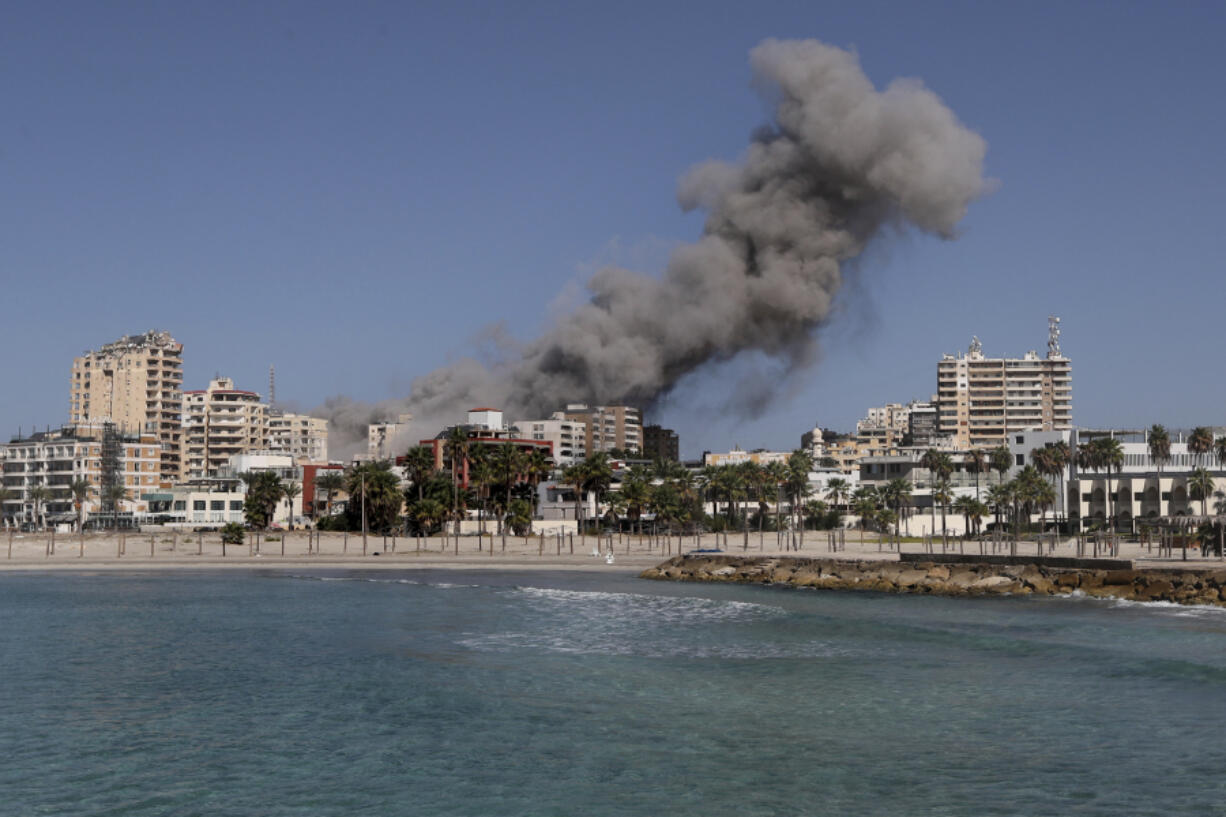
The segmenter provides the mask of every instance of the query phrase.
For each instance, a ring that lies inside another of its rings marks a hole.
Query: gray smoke
[[[795,371],[816,358],[813,332],[826,318],[843,281],[843,271],[887,225],[907,225],[951,239],[970,202],[986,191],[982,168],[986,144],[917,80],[895,80],[883,91],[875,90],[852,53],[814,41],[766,40],[749,52],[756,84],[774,105],[774,121],[760,128],[740,162],[709,161],[692,168],[679,183],[680,206],[708,214],[701,238],[674,251],[661,278],[650,277],[619,268],[603,268],[589,282],[592,299],[524,348],[519,359],[493,370],[468,359],[416,379],[408,399],[381,404],[381,411],[413,411],[423,433],[426,422],[455,423],[473,405],[503,406],[509,419],[547,416],[569,402],[622,403],[650,407],[691,371],[755,350],[777,360],[785,371]]]

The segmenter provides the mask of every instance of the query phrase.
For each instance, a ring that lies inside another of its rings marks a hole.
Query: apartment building
[[[522,438],[548,442],[552,445],[553,458],[557,467],[566,467],[582,461],[586,458],[587,425],[585,421],[568,419],[563,412],[555,412],[547,420],[517,420],[512,424]]]
[[[234,455],[268,448],[268,428],[267,407],[256,392],[235,389],[231,378],[222,377],[211,380],[207,389],[183,392],[183,462],[181,471],[188,478],[216,477],[225,473],[230,459]]]
[[[318,418],[306,415],[270,410],[267,415],[268,428],[267,437],[269,450],[290,455],[297,461],[326,462],[328,458],[328,421],[323,418]]]
[[[944,355],[938,364],[938,427],[941,434],[951,436],[958,448],[982,447],[988,448],[1006,444],[1009,433],[1025,430],[1064,430],[1072,428],[1072,377],[1070,360],[1061,354],[1059,346],[1059,318],[1050,318],[1047,357],[1041,358],[1032,350],[1020,358],[990,358],[985,356],[979,338],[973,338],[967,354]]]
[[[119,509],[128,514],[147,510],[146,495],[159,489],[161,478],[161,439],[153,433],[122,433],[115,424],[92,423],[67,426],[16,438],[0,450],[1,478],[5,494],[0,515],[11,523],[64,524],[75,522],[77,513],[71,487],[76,480],[86,481],[89,490],[83,508],[85,519],[103,509],[103,486],[109,483],[124,488],[124,498],[118,502]],[[48,492],[45,500],[36,501],[33,489],[42,487]]]
[[[503,419],[503,411],[493,408],[483,407],[468,410],[466,424],[445,428],[433,438],[420,440],[419,445],[431,448],[436,470],[450,471],[451,465],[451,453],[447,442],[454,429],[460,428],[465,431],[470,449],[483,446],[491,448],[506,445],[513,445],[528,455],[539,452],[549,459],[553,459],[552,441],[526,438],[519,427],[507,425]],[[468,489],[470,461],[465,460],[460,463],[458,477],[461,487]]]
[[[74,359],[71,373],[69,421],[71,425],[112,422],[124,433],[155,434],[160,444],[159,465],[160,483],[164,488],[181,478],[182,346],[167,331],[151,330],[143,334],[126,336]]]
[[[399,414],[395,421],[368,424],[368,455],[371,460],[389,460],[404,454],[411,442],[403,436],[407,434],[413,417],[411,413]]]
[[[610,451],[616,449],[636,452],[641,451],[643,438],[641,412],[636,408],[625,406],[590,406],[586,404],[568,404],[563,414],[567,420],[586,422],[585,449],[589,454],[598,451]]]
[[[644,458],[653,461],[671,461],[675,462],[680,460],[679,436],[673,429],[665,428],[658,425],[647,425],[642,428],[643,438],[643,444],[642,453]]]

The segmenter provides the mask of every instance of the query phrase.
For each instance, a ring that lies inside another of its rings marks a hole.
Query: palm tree
[[[836,510],[841,506],[849,494],[850,490],[849,483],[845,479],[836,477],[827,481],[826,485],[827,491],[826,498]]]
[[[111,510],[111,515],[112,527],[115,526],[120,503],[127,499],[127,489],[121,484],[116,483],[108,485],[103,488],[101,497],[104,507],[109,506]]]
[[[87,480],[83,478],[78,478],[73,480],[69,487],[73,497],[73,501],[77,514],[77,528],[78,532],[83,532],[83,518],[84,506],[89,494],[89,484]]]
[[[418,445],[410,448],[403,459],[403,466],[410,481],[417,490],[417,497],[420,502],[424,497],[424,486],[426,482],[435,471],[435,461],[433,449],[427,446]]]
[[[966,495],[961,495],[956,498],[952,504],[952,509],[964,516],[965,534],[968,535],[972,532],[972,525],[971,520],[975,505],[978,504],[978,500]]]
[[[1215,445],[1215,454],[1218,461],[1219,467],[1226,467],[1226,436],[1216,438]]]
[[[1203,464],[1203,457],[1214,449],[1215,441],[1212,431],[1207,427],[1197,427],[1192,430],[1187,442],[1187,450],[1196,456],[1196,462],[1198,466]]]
[[[535,517],[539,498],[538,489],[541,482],[550,477],[554,469],[554,464],[544,450],[535,446],[528,454],[524,466],[524,474],[533,489],[532,496],[532,510]]]
[[[1147,445],[1150,458],[1156,466],[1160,478],[1162,473],[1164,464],[1170,461],[1171,455],[1171,446],[1169,434],[1162,424],[1153,424],[1149,430],[1147,436]]]
[[[851,497],[852,510],[860,519],[860,528],[862,534],[866,531],[868,524],[874,520],[880,507],[878,492],[871,486],[860,486]]]
[[[447,510],[443,504],[431,497],[418,501],[414,507],[414,516],[424,535],[429,536],[435,526],[441,523],[447,517]]]
[[[344,475],[339,471],[332,469],[317,475],[314,481],[316,489],[324,491],[326,495],[326,515],[330,518],[332,514],[333,499],[337,493],[344,489],[345,481]]]
[[[929,482],[932,495],[931,515],[933,532],[935,533],[935,513],[937,502],[937,498],[935,494],[938,482],[944,482],[948,488],[948,479],[954,470],[952,459],[948,453],[929,448],[921,458],[920,464],[931,473]],[[944,528],[944,508],[942,508],[943,518],[943,530]]]
[[[458,489],[460,472],[461,467],[466,467],[469,449],[469,438],[467,429],[462,426],[455,426],[448,433],[445,443],[451,463],[452,489],[452,515],[455,521],[455,533],[458,538],[460,532],[459,495]]]
[[[293,510],[293,500],[302,493],[302,488],[298,483],[290,481],[283,484],[281,491],[281,497],[286,500],[288,508],[288,529],[292,531],[294,529],[293,524],[294,517]]]
[[[1193,497],[1202,500],[1202,516],[1207,516],[1207,505],[1208,497],[1213,493],[1215,482],[1209,471],[1202,467],[1198,467],[1189,476],[1187,482],[1189,491]]]
[[[940,504],[942,515],[942,537],[946,536],[946,515],[949,504],[953,497],[953,492],[951,484],[947,477],[942,476],[933,484],[933,501]]]
[[[42,513],[43,507],[52,497],[50,489],[43,485],[35,485],[27,491],[27,497],[34,505],[34,518],[35,524],[41,528],[45,528],[45,520]]]
[[[996,530],[1000,530],[1002,512],[1008,508],[1011,501],[1010,491],[1005,484],[999,483],[996,485],[990,486],[987,492],[987,501],[994,513]]]
[[[999,479],[998,484],[1004,482],[1005,476],[1012,467],[1014,463],[1013,455],[1007,446],[1002,445],[992,449],[989,455],[989,462],[992,469],[998,472]]]
[[[812,492],[809,476],[813,469],[813,459],[811,453],[803,449],[797,449],[790,454],[787,463],[788,478],[787,483],[792,516],[799,522],[798,515],[801,504]],[[799,545],[803,548],[804,534],[803,525],[800,525],[800,538]],[[794,529],[797,523],[793,524]]]
[[[1117,531],[1116,504],[1116,498],[1112,485],[1111,475],[1113,468],[1119,474],[1124,461],[1124,455],[1122,444],[1115,437],[1104,437],[1094,442],[1098,450],[1098,460],[1106,470],[1108,481],[1108,492],[1111,502],[1112,523],[1111,528],[1113,532]]]
[[[885,503],[895,511],[895,537],[899,537],[899,523],[905,513],[904,508],[908,507],[911,497],[912,483],[904,478],[894,478],[889,481],[880,492]]]
[[[982,449],[976,448],[967,452],[964,457],[964,464],[966,469],[975,475],[976,499],[979,500],[979,474],[983,472],[987,469],[987,457],[985,453]]]

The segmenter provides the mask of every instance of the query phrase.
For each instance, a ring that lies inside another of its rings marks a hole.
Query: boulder
[[[928,577],[928,573],[927,569],[914,569],[902,571],[894,582],[901,588],[917,586],[925,582]]]
[[[936,579],[944,581],[949,579],[951,574],[950,568],[945,565],[935,565],[927,571],[928,578]]]

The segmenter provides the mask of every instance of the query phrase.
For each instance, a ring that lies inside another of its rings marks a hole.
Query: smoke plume
[[[779,41],[764,40],[749,53],[756,85],[774,106],[774,120],[758,129],[740,162],[707,161],[691,169],[680,181],[678,199],[683,208],[707,213],[701,238],[675,250],[659,279],[613,267],[599,270],[589,282],[591,299],[522,349],[521,357],[493,370],[468,359],[416,379],[408,399],[379,405],[380,412],[412,411],[421,432],[436,432],[426,422],[455,423],[473,405],[503,406],[509,419],[546,417],[569,402],[625,403],[647,407],[670,392],[679,379],[705,365],[731,359],[749,350],[764,353],[792,372],[815,358],[814,331],[828,317],[845,269],[886,226],[907,224],[943,238],[953,238],[969,203],[986,190],[982,169],[986,146],[981,137],[964,127],[938,97],[916,80],[896,80],[881,92],[873,87],[854,54],[816,41]]]

